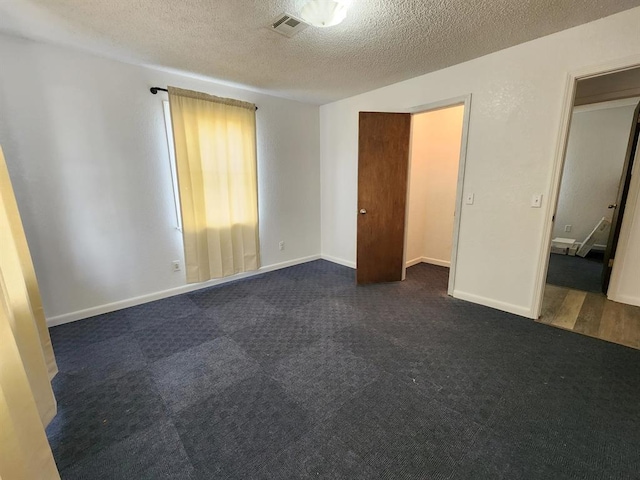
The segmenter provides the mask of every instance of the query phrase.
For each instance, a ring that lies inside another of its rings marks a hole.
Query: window
[[[180,198],[176,166],[175,151],[169,102],[166,99],[163,104],[165,127],[167,138],[167,143],[169,154],[169,160],[173,191],[174,202],[176,222],[176,228],[182,232],[182,220],[180,202]]]
[[[176,202],[176,218],[182,218],[182,232],[185,250],[185,262],[188,284],[259,269],[259,246],[257,189],[256,126],[255,105],[232,99],[225,99],[198,92],[169,87],[169,107],[164,107],[170,149],[176,160],[171,162]]]

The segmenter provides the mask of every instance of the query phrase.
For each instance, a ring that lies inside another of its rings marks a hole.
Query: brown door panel
[[[366,112],[360,112],[359,131],[357,253],[357,284],[363,284],[397,281],[402,280],[404,253],[405,219],[406,207],[411,120],[411,114]]]

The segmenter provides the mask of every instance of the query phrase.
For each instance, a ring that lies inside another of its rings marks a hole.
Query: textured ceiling
[[[274,17],[283,12],[298,13],[299,0],[0,0],[0,31],[52,42],[76,46],[96,53],[137,63],[156,65],[190,72],[259,89],[273,94],[315,103],[325,103],[417,76],[640,5],[640,0],[355,0],[345,23],[328,29],[309,28],[290,39],[270,31],[268,26]]]

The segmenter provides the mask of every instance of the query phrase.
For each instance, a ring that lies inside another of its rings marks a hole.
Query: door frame
[[[538,319],[541,314],[544,293],[548,268],[555,212],[557,208],[568,142],[577,84],[578,80],[598,77],[622,71],[640,67],[640,55],[635,55],[623,59],[587,67],[571,72],[566,76],[559,131],[552,168],[551,187],[545,212],[540,254],[538,264],[536,280],[534,284],[532,312],[532,318]]]
[[[435,111],[457,106],[464,106],[462,130],[458,168],[454,222],[449,276],[447,294],[453,297],[457,265],[458,248],[462,214],[464,181],[466,165],[472,94],[468,94],[430,103],[418,105],[401,111],[412,114],[412,135],[413,133],[413,115]],[[408,175],[407,182],[407,207],[405,216],[404,249],[403,271],[402,278],[405,279],[406,269],[406,260],[409,204],[410,194],[410,182],[412,167],[412,151],[410,146]]]
[[[601,278],[603,290],[606,287],[605,293],[609,299],[608,293],[613,274],[612,261],[615,263],[615,258],[617,254],[620,237],[622,233],[622,225],[625,215],[628,211],[627,204],[629,201],[634,178],[631,176],[635,170],[635,159],[638,152],[638,147],[640,130],[640,102],[637,97],[633,101],[636,103],[626,151],[618,189],[615,200],[611,223],[611,227],[605,251],[603,269]]]

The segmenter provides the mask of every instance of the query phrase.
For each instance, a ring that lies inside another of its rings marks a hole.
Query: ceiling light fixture
[[[329,27],[334,26],[342,22],[346,17],[348,8],[350,4],[350,0],[308,0],[302,7],[300,11],[300,16],[308,23],[314,26],[321,27]]]

